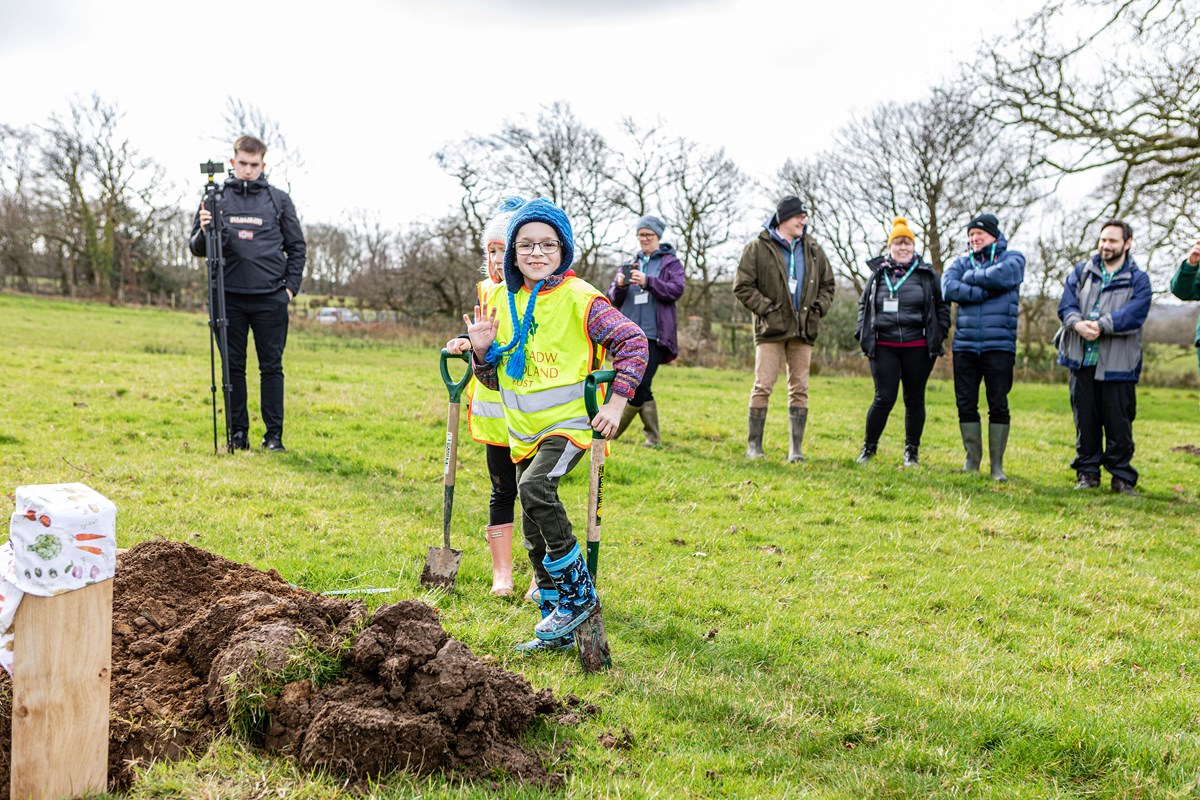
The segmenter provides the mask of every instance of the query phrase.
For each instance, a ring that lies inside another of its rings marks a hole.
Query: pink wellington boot
[[[485,527],[486,538],[491,552],[493,571],[493,584],[491,592],[492,596],[511,596],[513,588],[512,539],[513,531],[513,523],[498,525],[490,525]]]

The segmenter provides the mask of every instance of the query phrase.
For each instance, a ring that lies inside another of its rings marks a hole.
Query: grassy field
[[[622,440],[609,460],[600,584],[616,667],[603,676],[582,676],[575,658],[522,659],[510,647],[528,636],[537,614],[531,605],[489,597],[490,568],[483,539],[488,484],[481,448],[468,441],[461,448],[453,538],[466,550],[457,590],[450,596],[423,592],[417,581],[428,547],[439,542],[445,406],[434,347],[372,340],[327,329],[294,327],[287,351],[288,454],[212,455],[207,325],[202,316],[0,296],[0,372],[7,387],[0,411],[0,486],[82,480],[116,502],[121,545],[158,537],[184,541],[281,574],[313,591],[397,586],[377,602],[415,597],[437,605],[450,635],[557,693],[574,692],[603,710],[575,727],[541,722],[529,741],[545,749],[565,744],[554,768],[567,771],[569,797],[1200,797],[1199,459],[1170,448],[1200,441],[1196,390],[1141,388],[1135,429],[1141,498],[1072,492],[1073,431],[1065,385],[1019,384],[1013,391],[1014,422],[1005,485],[953,472],[962,463],[951,384],[933,381],[920,469],[901,471],[902,409],[897,407],[873,464],[854,465],[871,390],[868,378],[814,378],[805,464],[786,465],[786,417],[779,402],[768,417],[766,462],[743,460],[748,373],[666,367],[655,382],[666,447],[651,451]],[[339,783],[222,741],[192,761],[150,768],[132,797],[342,798]],[[381,781],[370,797],[493,797],[495,789],[396,775]],[[576,520],[584,519],[587,471],[581,467],[563,485]],[[625,729],[632,746],[608,750],[597,737]],[[504,797],[541,797],[539,791],[504,785]],[[529,565],[518,559],[518,586],[528,582]]]

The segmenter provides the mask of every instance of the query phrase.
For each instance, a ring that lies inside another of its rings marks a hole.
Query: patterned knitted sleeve
[[[474,352],[472,352],[471,361],[471,367],[475,377],[479,383],[489,389],[496,390],[499,388],[496,365],[487,363],[477,358]]]
[[[646,337],[640,328],[606,301],[598,299],[590,308],[588,320],[589,338],[595,343],[605,348],[612,357],[614,368],[617,374],[612,386],[615,393],[626,398],[632,398],[644,375],[648,359],[648,345]]]

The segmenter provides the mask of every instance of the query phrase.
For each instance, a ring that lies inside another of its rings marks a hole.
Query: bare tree
[[[838,273],[861,287],[864,255],[877,253],[895,216],[905,216],[923,241],[926,258],[939,274],[956,253],[955,241],[965,237],[962,229],[973,215],[985,210],[1001,216],[1010,235],[1019,229],[1024,213],[1038,198],[1039,176],[1032,164],[1032,143],[1017,130],[978,124],[969,84],[936,88],[926,100],[907,104],[885,103],[841,129],[833,149],[801,164],[787,163],[777,176],[784,192],[811,198],[814,216],[841,263]]]
[[[355,249],[347,231],[340,226],[326,223],[316,223],[305,227],[305,239],[307,247],[306,280],[312,283],[311,292],[329,294],[344,291],[357,267]]]
[[[397,255],[397,238],[394,232],[386,229],[376,215],[361,211],[351,214],[347,234],[357,268],[348,288],[368,305],[400,311],[404,308],[406,299],[400,291],[397,278],[399,266]]]
[[[667,183],[671,157],[671,144],[660,121],[648,126],[643,126],[627,116],[622,121],[621,126],[624,142],[629,147],[619,148],[613,154],[614,168],[611,193],[612,203],[639,218],[662,208],[662,194]]]
[[[12,280],[23,292],[35,287],[36,209],[32,186],[32,179],[35,137],[31,131],[0,124],[0,276],[5,284]]]
[[[1183,198],[1194,197],[1200,186],[1200,130],[1195,122],[1200,114],[1200,3],[1195,0],[1078,0],[1048,4],[987,54],[980,65],[990,91],[986,111],[996,122],[1030,130],[1038,141],[1038,161],[1061,177],[1099,170],[1105,174],[1104,195],[1092,209],[1091,219],[1145,214],[1169,231],[1175,225],[1163,215],[1162,206],[1178,211],[1188,207]],[[1091,20],[1079,34],[1079,19]]]
[[[129,140],[122,137],[118,129],[122,115],[118,108],[96,96],[71,102],[67,115],[52,114],[42,146],[41,197],[44,206],[57,212],[48,216],[49,225],[40,232],[47,240],[60,243],[70,251],[69,261],[79,266],[81,271],[63,279],[73,287],[80,278],[91,282],[94,291],[117,303],[123,298],[128,278],[136,285],[139,274],[154,266],[146,260],[152,255],[138,244],[146,234],[169,215],[168,207],[157,202],[165,187],[162,171],[152,160],[142,157]]]
[[[263,141],[268,147],[267,162],[270,166],[269,174],[273,182],[291,192],[291,176],[304,168],[304,159],[299,150],[292,146],[278,121],[268,115],[260,107],[229,95],[226,102],[224,121],[227,140],[223,146],[230,147],[237,138],[243,135],[250,135]]]
[[[443,170],[455,178],[462,190],[459,206],[462,223],[474,240],[478,240],[494,209],[499,206],[501,195],[508,191],[507,187],[497,186],[492,178],[494,173],[490,167],[493,150],[475,137],[460,142],[446,145],[435,154],[436,161]]]
[[[722,148],[706,150],[690,140],[679,138],[666,168],[666,189],[672,225],[679,235],[677,242],[678,253],[690,284],[683,300],[684,314],[699,311],[704,337],[710,336],[714,320],[713,287],[719,283],[729,280],[736,264],[734,255],[729,249],[736,225],[740,223],[748,179]]]
[[[575,272],[594,283],[599,275],[598,260],[614,246],[622,210],[613,204],[612,151],[599,133],[579,122],[567,102],[557,102],[543,107],[534,120],[508,121],[499,133],[487,136],[475,136],[444,149],[438,159],[472,193],[464,199],[464,219],[481,218],[477,198],[498,199],[504,192],[515,191],[529,197],[545,197],[563,209],[571,219],[575,236]],[[468,168],[465,162],[469,157],[475,166]]]

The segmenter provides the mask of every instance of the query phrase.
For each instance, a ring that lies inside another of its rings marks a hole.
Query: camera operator
[[[283,452],[284,395],[283,354],[287,339],[289,302],[300,290],[306,258],[306,245],[294,205],[286,193],[270,185],[264,172],[266,145],[256,137],[242,136],[235,141],[231,176],[226,179],[220,201],[222,246],[225,259],[224,280],[228,346],[227,362],[232,386],[229,413],[233,449],[249,449],[246,376],[247,336],[253,330],[260,373],[262,415],[266,430],[261,446],[268,451]],[[206,231],[213,218],[209,210],[201,207],[193,223],[189,244],[193,255],[206,256]]]

